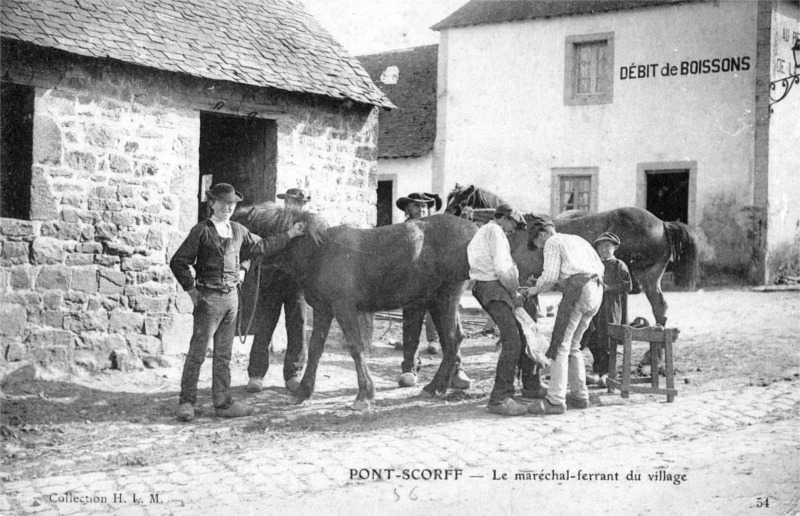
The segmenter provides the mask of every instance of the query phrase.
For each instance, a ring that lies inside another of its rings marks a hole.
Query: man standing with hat
[[[620,245],[620,238],[612,232],[605,232],[595,239],[592,244],[600,257],[604,267],[603,282],[605,286],[602,302],[598,312],[592,320],[595,330],[588,338],[588,346],[593,356],[593,375],[587,377],[587,383],[605,387],[609,368],[609,349],[608,324],[627,324],[623,312],[623,301],[632,289],[632,281],[627,265],[613,255]]]
[[[283,307],[287,339],[287,345],[283,369],[283,375],[286,388],[293,392],[299,385],[307,359],[307,346],[306,323],[308,306],[305,301],[302,289],[297,281],[288,273],[275,269],[262,268],[259,289],[259,297],[256,308],[259,312],[249,359],[248,370],[249,380],[246,391],[253,393],[263,391],[263,379],[267,372],[269,365],[270,344]],[[304,210],[311,198],[304,189],[292,188],[276,197],[283,199],[285,208]]]
[[[544,260],[543,272],[534,287],[525,290],[524,296],[529,297],[551,290],[558,282],[562,284],[563,296],[559,306],[549,349],[545,355],[551,359],[550,387],[545,397],[528,406],[529,412],[536,414],[562,414],[567,404],[575,408],[588,408],[589,400],[581,343],[582,337],[600,306],[603,290],[602,279],[604,268],[599,256],[588,242],[579,236],[557,233],[553,224],[549,219],[540,219],[529,227],[529,246],[543,248]]]
[[[423,193],[412,193],[405,197],[399,198],[396,202],[396,206],[401,210],[405,212],[406,217],[406,221],[418,219],[429,216],[433,212],[438,212],[441,208],[442,202],[439,196],[435,194]],[[428,346],[426,351],[430,354],[435,355],[438,351],[435,345],[438,341],[438,335],[430,313],[426,312],[424,323],[425,332]]]
[[[252,407],[232,399],[230,395],[230,363],[238,305],[237,286],[242,280],[249,259],[272,254],[282,249],[293,238],[303,234],[304,226],[299,222],[292,226],[288,232],[263,239],[251,233],[243,226],[230,220],[238,202],[242,200],[242,196],[229,184],[221,183],[206,191],[213,216],[194,226],[171,260],[170,267],[178,282],[190,297],[195,307],[193,331],[182,374],[180,399],[176,417],[181,421],[189,421],[195,418],[194,407],[197,396],[197,383],[209,340],[213,337],[212,397],[216,415],[220,417],[240,417],[252,414]],[[191,272],[192,267],[195,272],[194,278]]]
[[[509,416],[518,416],[528,412],[527,406],[514,400],[516,369],[520,367],[525,381],[535,368],[533,362],[527,355],[523,346],[524,333],[514,314],[514,310],[523,305],[524,299],[518,294],[519,284],[519,272],[512,258],[508,238],[516,229],[525,227],[524,217],[508,204],[502,204],[496,208],[493,220],[483,225],[469,243],[467,250],[470,267],[470,279],[475,280],[473,294],[500,330],[501,348],[497,366],[495,382],[487,408],[490,413]]]

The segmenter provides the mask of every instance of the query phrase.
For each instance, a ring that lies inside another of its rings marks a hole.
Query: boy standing
[[[291,239],[302,234],[305,228],[299,221],[286,233],[262,239],[251,233],[243,226],[230,220],[238,202],[242,200],[242,196],[229,184],[221,183],[206,191],[212,212],[212,217],[194,226],[171,260],[170,267],[178,282],[191,298],[194,305],[194,318],[193,333],[183,369],[179,406],[176,414],[179,421],[193,420],[197,393],[197,385],[201,366],[204,361],[208,342],[213,335],[214,345],[212,380],[212,397],[217,417],[240,417],[252,414],[253,407],[233,401],[230,395],[230,362],[238,305],[237,286],[241,281],[248,264],[240,262],[240,251],[246,260],[263,255],[270,255],[284,248]],[[190,267],[195,269],[195,278],[190,271]]]
[[[595,330],[589,338],[588,346],[593,356],[593,375],[587,376],[587,383],[605,387],[608,374],[609,362],[609,349],[608,324],[620,324],[622,320],[622,313],[623,301],[632,288],[632,283],[630,274],[626,264],[614,256],[615,251],[619,248],[620,240],[618,236],[610,232],[605,232],[593,241],[593,245],[601,259],[604,266],[604,272],[603,281],[605,285],[602,302],[599,310],[593,321]]]

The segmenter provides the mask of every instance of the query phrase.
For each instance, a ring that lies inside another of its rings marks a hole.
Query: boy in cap
[[[259,289],[259,297],[257,305],[259,311],[248,365],[248,392],[255,393],[263,390],[263,379],[268,370],[270,346],[273,335],[279,321],[282,307],[284,312],[287,341],[286,353],[284,358],[283,375],[286,388],[293,393],[299,385],[307,359],[308,341],[306,331],[307,306],[302,289],[297,281],[289,274],[281,270],[262,268]],[[277,198],[282,199],[286,208],[305,210],[312,197],[304,190],[299,188],[290,188],[284,193],[278,194]]]
[[[399,198],[396,202],[396,206],[405,213],[406,217],[405,221],[413,220],[426,217],[440,209],[442,202],[438,195],[426,193],[412,193],[405,197]],[[426,312],[424,323],[426,338],[428,342],[427,353],[434,355],[439,353],[435,345],[438,341],[438,336],[430,313]]]
[[[473,294],[498,327],[502,343],[496,371],[495,383],[486,409],[491,413],[509,416],[518,416],[528,412],[527,406],[514,400],[516,371],[518,366],[523,371],[523,390],[525,386],[526,371],[534,371],[534,363],[527,355],[522,345],[524,333],[514,314],[514,310],[523,305],[524,299],[519,294],[519,272],[512,258],[508,238],[518,228],[525,227],[524,217],[508,204],[502,204],[496,208],[493,220],[483,225],[473,237],[467,249],[471,280],[475,280]]]
[[[211,217],[195,225],[170,261],[170,267],[178,282],[190,297],[194,305],[194,319],[193,332],[182,375],[180,400],[176,416],[181,421],[193,420],[200,369],[205,358],[208,342],[213,337],[212,397],[216,415],[220,417],[240,417],[252,414],[253,407],[233,401],[230,395],[230,363],[238,304],[237,288],[248,265],[247,259],[275,253],[287,245],[289,241],[303,233],[305,227],[299,222],[292,226],[288,232],[263,239],[251,233],[243,226],[230,220],[238,202],[242,200],[242,195],[229,184],[221,183],[206,191],[212,213]],[[240,252],[244,255],[245,260],[240,260]],[[195,277],[191,273],[190,268],[195,269]]]
[[[529,245],[543,249],[544,260],[543,273],[534,287],[525,290],[525,296],[530,297],[550,290],[559,282],[563,287],[563,296],[559,306],[549,348],[545,355],[552,360],[551,365],[550,387],[545,398],[528,405],[528,412],[535,414],[563,414],[567,405],[576,408],[588,408],[589,402],[581,344],[582,337],[600,306],[603,292],[602,279],[604,268],[599,256],[587,241],[575,235],[557,233],[551,220],[543,218],[531,225],[529,232]]]
[[[595,239],[592,245],[600,257],[604,266],[603,281],[605,285],[602,302],[597,314],[593,319],[595,330],[589,337],[588,346],[593,356],[593,375],[587,376],[587,384],[605,387],[609,365],[609,349],[608,324],[620,324],[623,319],[622,307],[624,299],[632,289],[632,282],[628,268],[625,263],[615,257],[614,253],[620,247],[620,238],[612,232],[605,232]]]

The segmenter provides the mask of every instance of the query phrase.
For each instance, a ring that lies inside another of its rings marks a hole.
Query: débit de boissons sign
[[[720,58],[686,61],[682,61],[676,64],[666,63],[637,64],[633,63],[629,66],[620,67],[620,80],[652,78],[660,75],[665,77],[681,75],[691,75],[745,71],[750,70],[750,56]]]

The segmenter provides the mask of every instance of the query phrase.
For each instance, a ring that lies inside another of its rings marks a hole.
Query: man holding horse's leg
[[[257,308],[259,312],[248,364],[248,392],[255,393],[263,390],[263,379],[269,369],[269,356],[272,337],[279,321],[282,308],[284,313],[287,339],[286,353],[284,358],[283,375],[286,388],[293,392],[298,388],[307,359],[308,343],[306,324],[308,306],[298,281],[288,273],[275,269],[263,268],[261,272]],[[298,188],[291,188],[276,197],[283,199],[284,205],[287,209],[305,210],[311,198],[306,191]]]
[[[193,331],[182,374],[180,400],[176,416],[179,421],[189,421],[195,418],[194,407],[197,396],[197,383],[209,340],[213,337],[212,397],[216,415],[220,417],[240,417],[252,414],[253,407],[232,400],[230,393],[230,364],[238,305],[237,286],[243,280],[246,260],[263,255],[270,255],[285,247],[291,239],[302,234],[304,230],[303,223],[296,223],[288,232],[263,239],[251,233],[243,226],[230,220],[238,202],[242,200],[242,196],[229,184],[221,183],[206,191],[212,212],[212,216],[194,226],[171,260],[170,267],[178,282],[190,297],[195,307]],[[194,278],[191,272],[192,267],[195,271]],[[240,252],[245,259],[240,261]]]
[[[528,405],[529,412],[536,414],[562,414],[566,405],[576,408],[588,408],[589,400],[581,343],[582,337],[600,306],[602,299],[604,266],[596,252],[587,241],[576,235],[558,234],[551,220],[540,219],[529,227],[529,246],[543,248],[544,258],[543,272],[534,287],[525,290],[525,296],[530,297],[550,290],[560,281],[563,286],[563,296],[560,303],[550,344],[546,356],[552,360],[551,367],[550,385],[546,397]]]
[[[499,328],[502,344],[496,371],[495,385],[491,393],[487,408],[489,412],[501,415],[518,416],[528,412],[527,405],[514,401],[516,369],[518,365],[528,367],[519,360],[524,354],[522,350],[522,330],[514,314],[514,309],[523,305],[523,299],[517,292],[519,287],[518,270],[511,256],[508,238],[518,227],[525,227],[525,222],[521,214],[506,204],[502,204],[496,208],[494,219],[480,228],[467,247],[467,251],[470,268],[470,279],[475,280],[473,291],[475,297]]]

